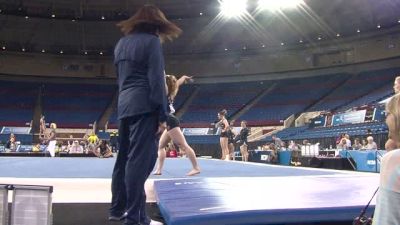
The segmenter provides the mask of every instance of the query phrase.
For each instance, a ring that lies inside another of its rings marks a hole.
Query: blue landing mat
[[[111,178],[112,171],[115,163],[115,158],[106,159],[94,158],[42,158],[34,157],[30,158],[26,157],[0,157],[0,177],[38,178]],[[246,163],[204,159],[198,159],[202,172],[195,178],[206,177],[255,177],[288,176],[304,176],[323,175],[348,174],[348,172],[329,170],[292,167],[276,166],[258,163]],[[187,178],[186,173],[191,169],[191,165],[188,159],[184,158],[177,159],[166,159],[163,175],[159,176],[150,175],[150,179],[164,179]]]
[[[369,200],[379,183],[379,176],[372,175],[368,176],[345,176],[291,177],[223,178],[188,179],[176,180],[161,180],[155,182],[155,190],[159,206],[163,216],[168,225],[244,225],[302,223],[345,221],[352,221],[359,213]],[[375,200],[372,201],[370,212],[374,209]]]

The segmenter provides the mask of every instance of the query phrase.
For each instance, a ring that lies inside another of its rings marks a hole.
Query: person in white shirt
[[[377,145],[374,141],[373,137],[372,136],[368,136],[367,139],[367,144],[365,148],[367,149],[365,150],[377,150]]]

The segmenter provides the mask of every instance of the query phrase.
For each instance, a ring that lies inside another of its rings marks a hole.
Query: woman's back
[[[132,33],[120,39],[115,49],[115,57],[114,62],[117,68],[118,84],[119,88],[118,109],[118,118],[121,119],[132,116],[153,112],[159,110],[160,106],[164,104],[165,98],[164,63],[162,53],[160,40],[156,35],[145,33]]]

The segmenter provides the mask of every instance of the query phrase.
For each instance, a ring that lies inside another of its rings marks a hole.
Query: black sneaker
[[[124,220],[127,216],[127,212],[126,212],[120,216],[110,215],[108,218],[109,221],[120,221]]]

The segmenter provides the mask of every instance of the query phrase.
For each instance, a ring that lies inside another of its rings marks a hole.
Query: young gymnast
[[[174,75],[166,75],[166,81],[168,93],[167,94],[169,106],[170,113],[167,118],[167,130],[164,131],[160,137],[158,155],[158,163],[156,169],[153,174],[156,175],[161,175],[164,163],[166,157],[166,153],[165,149],[172,138],[173,143],[177,144],[180,150],[184,151],[189,159],[192,165],[192,170],[187,173],[187,176],[192,176],[200,173],[200,168],[197,162],[195,153],[193,149],[188,145],[184,136],[180,128],[180,123],[178,118],[174,116],[175,110],[173,106],[173,102],[178,92],[181,85],[188,82],[192,80],[192,78],[188,76],[182,76],[178,81]]]

